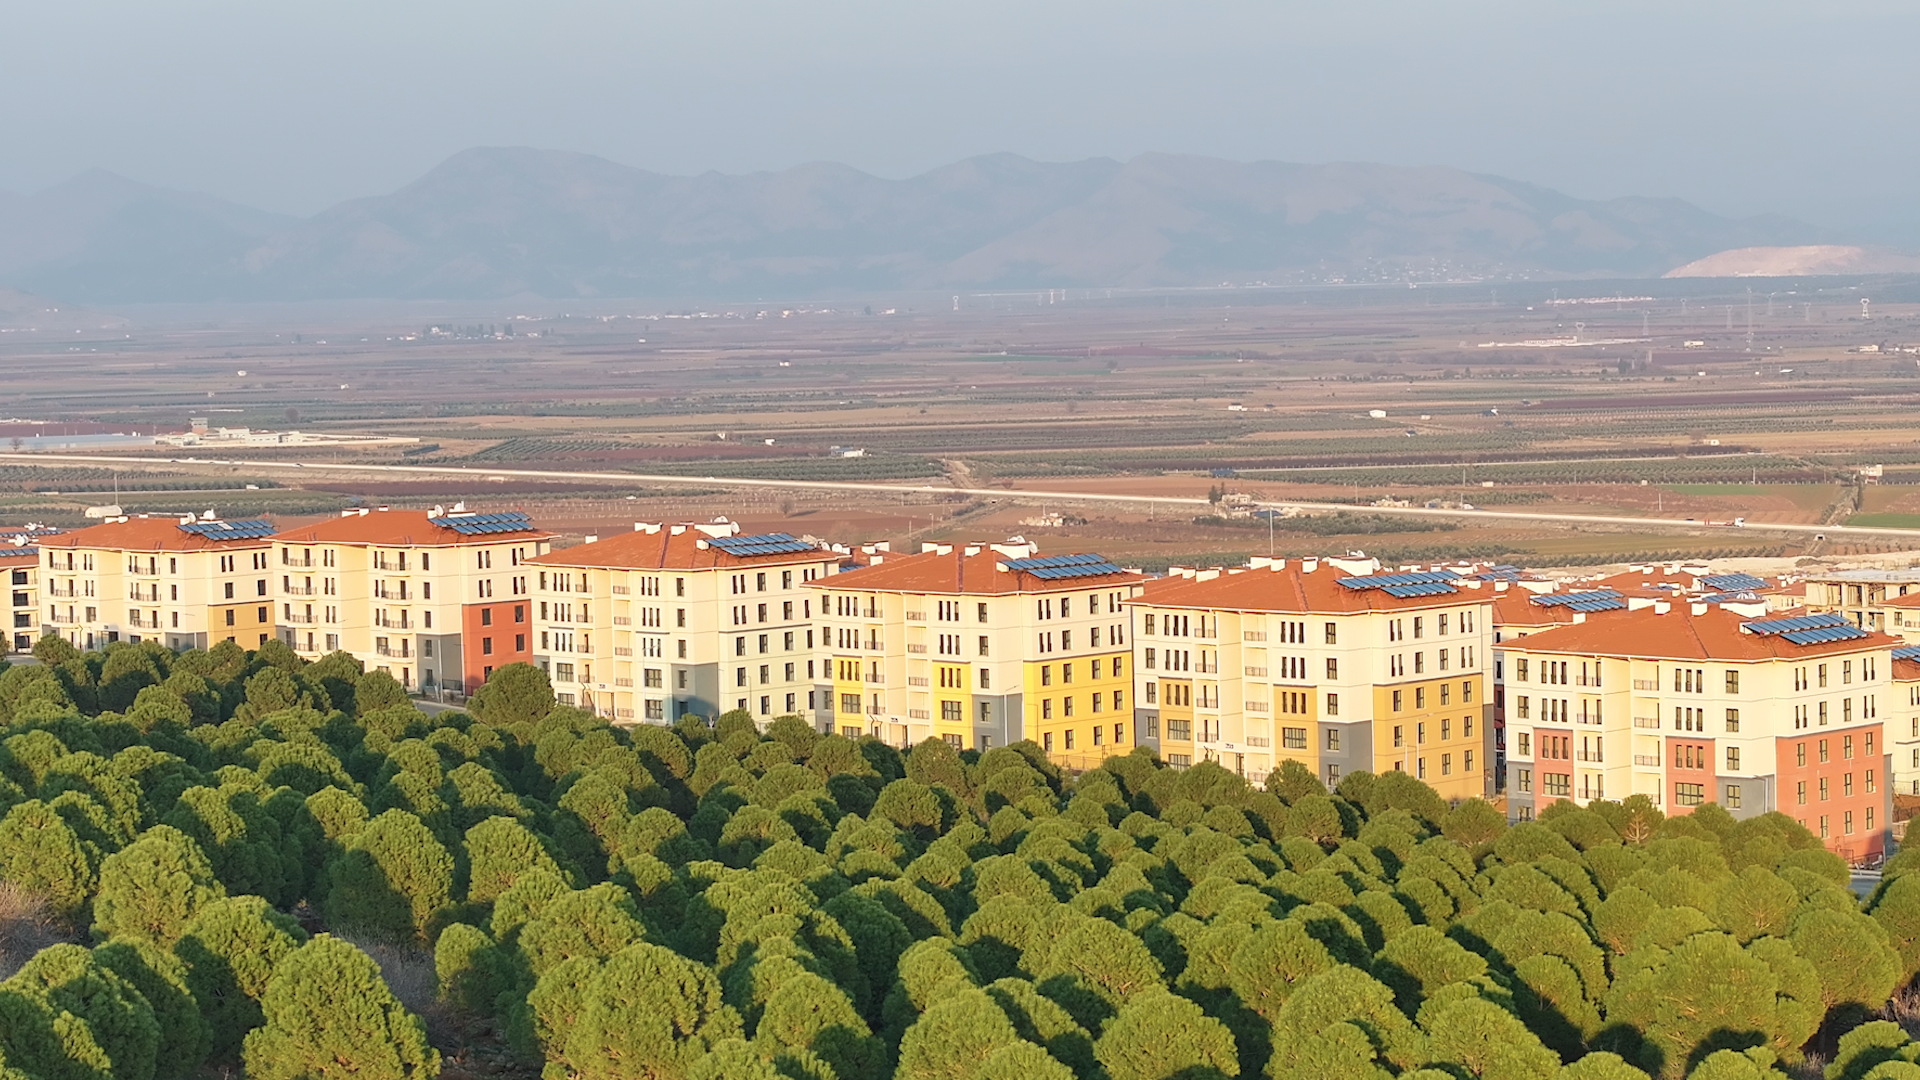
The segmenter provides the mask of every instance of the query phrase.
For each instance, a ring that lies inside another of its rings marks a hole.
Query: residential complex
[[[1628,610],[1544,630],[1508,644],[1504,653],[1507,737],[1507,794],[1510,818],[1527,819],[1548,801],[1645,796],[1671,815],[1714,801],[1739,818],[1777,810],[1802,822],[1842,854],[1862,859],[1883,852],[1892,795],[1882,709],[1895,709],[1893,650],[1900,640],[1855,625],[1839,614],[1796,615],[1767,612],[1765,606],[1634,600]]]
[[[1331,786],[1354,770],[1406,771],[1424,780],[1449,799],[1491,795],[1490,671],[1494,583],[1448,571],[1384,572],[1373,559],[1293,560],[1255,558],[1247,569],[1184,571],[1148,584],[1134,604],[1135,714],[1143,738],[1176,765],[1210,759],[1259,781],[1288,759],[1302,763]]]
[[[736,523],[641,525],[627,532],[542,555],[528,565],[534,605],[530,659],[548,671],[560,700],[617,720],[665,723],[691,713],[710,717],[736,709],[747,710],[763,723],[781,715],[809,713],[825,662],[813,611],[820,598],[811,586],[839,570],[841,555],[784,533],[742,536]]]
[[[265,562],[274,601],[270,608],[278,637],[309,660],[334,651],[346,651],[371,669],[386,671],[411,690],[472,692],[500,665],[533,659],[532,571],[522,564],[547,551],[552,537],[519,512],[476,514],[457,506],[451,511],[361,509],[269,537]]]
[[[1409,772],[1451,800],[1501,796],[1511,819],[1531,819],[1548,803],[1645,796],[1671,815],[1714,801],[1741,818],[1777,809],[1799,820],[1850,859],[1882,854],[1896,796],[1920,798],[1920,643],[1920,577],[1891,571],[1838,572],[1797,583],[1686,565],[1637,567],[1605,578],[1550,581],[1509,566],[1385,567],[1372,558],[1272,559],[1151,578],[1094,554],[1041,555],[1030,542],[926,544],[918,554],[836,548],[781,532],[745,536],[734,522],[651,524],[563,549],[524,513],[363,509],[292,529],[204,516],[118,517],[72,532],[0,533],[0,572],[8,579],[8,649],[25,652],[45,632],[90,650],[118,641],[155,641],[176,649],[281,641],[310,660],[340,649],[420,692],[472,693],[502,665],[526,661],[546,670],[559,700],[619,722],[656,723],[743,710],[763,725],[785,714],[806,717],[817,729],[907,746],[931,737],[974,751],[1030,739],[1061,765],[1082,769],[1145,745],[1176,766],[1211,760],[1258,783],[1292,760],[1332,787],[1357,770]]]
[[[91,527],[39,539],[39,609],[41,629],[88,650],[117,641],[158,641],[173,649],[206,648],[225,639],[255,649],[275,632],[273,583],[269,570],[272,525],[257,521],[224,521],[190,516],[116,517]]]
[[[1129,752],[1140,739],[1131,697],[1135,690],[1128,606],[1146,579],[1093,554],[1041,557],[1033,543],[1014,541],[1000,544],[928,545],[917,555],[874,554],[872,564],[812,584],[820,603],[821,673],[812,702],[816,726],[850,735],[872,734],[898,746],[937,736],[959,748],[983,750],[1030,738],[1060,762],[1087,768],[1108,755]]]

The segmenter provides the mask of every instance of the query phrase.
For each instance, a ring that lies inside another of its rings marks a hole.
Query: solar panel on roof
[[[262,520],[230,521],[202,521],[182,522],[178,526],[181,531],[216,541],[260,539],[274,535],[277,530],[272,523]]]
[[[1747,631],[1763,636],[1829,627],[1852,625],[1839,613],[1822,613],[1818,614],[1748,622],[1743,625]]]
[[[456,532],[462,535],[484,535],[532,530],[533,526],[530,518],[526,513],[518,511],[509,511],[429,518],[430,523]]]
[[[1764,579],[1745,573],[1730,573],[1706,576],[1701,579],[1703,585],[1717,592],[1738,592],[1765,588],[1769,585]]]
[[[1896,660],[1911,660],[1920,659],[1920,646],[1907,646],[1892,650],[1892,658]]]
[[[1534,605],[1545,607],[1567,607],[1574,610],[1608,610],[1625,606],[1620,593],[1611,589],[1600,589],[1576,592],[1536,595],[1530,598]]]
[[[1779,636],[1783,639],[1797,645],[1807,645],[1822,644],[1835,641],[1858,639],[1871,636],[1869,632],[1850,624],[1842,624],[1782,632]]]
[[[708,541],[710,545],[735,556],[753,556],[803,552],[815,550],[815,546],[785,533],[774,533],[749,536],[733,536],[713,538]]]
[[[1091,553],[1038,557],[1010,560],[1004,564],[1010,570],[1028,573],[1043,580],[1055,580],[1125,573],[1124,569],[1098,554]]]
[[[1456,591],[1451,583],[1460,576],[1450,571],[1423,571],[1415,572],[1346,577],[1338,579],[1339,584],[1350,589],[1359,590],[1381,589],[1397,596],[1424,595],[1437,595]],[[1444,588],[1413,593],[1396,593],[1391,591],[1396,587],[1421,586],[1443,584]]]
[[[1420,582],[1384,586],[1382,590],[1392,596],[1403,598],[1451,594],[1457,591],[1452,584],[1445,582]]]

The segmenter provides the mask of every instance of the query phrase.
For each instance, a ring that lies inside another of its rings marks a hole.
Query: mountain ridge
[[[1322,279],[1416,268],[1427,274],[1649,277],[1726,249],[1824,242],[1822,230],[1782,218],[1725,219],[1678,199],[1636,197],[1586,201],[1532,183],[1437,166],[1245,162],[1163,153],[1050,164],[1007,153],[975,156],[895,181],[829,161],[745,174],[672,175],[625,166],[594,155],[523,147],[477,147],[456,153],[392,193],[347,200],[302,220],[202,195],[155,188],[96,170],[35,195],[0,197],[0,283],[80,302],[385,298],[474,299],[530,294],[550,297],[803,294],[841,291],[1215,285],[1225,281]]]

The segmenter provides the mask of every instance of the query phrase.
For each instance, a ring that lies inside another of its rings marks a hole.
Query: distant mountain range
[[[1165,154],[1058,164],[1001,154],[971,158],[909,179],[891,181],[828,162],[748,175],[665,176],[582,154],[524,148],[480,148],[458,153],[398,192],[346,202],[303,220],[93,172],[31,196],[0,195],[0,284],[85,303],[386,298],[813,296],[894,290],[1185,286],[1330,278],[1463,275],[1652,276],[1726,249],[1825,242],[1820,229],[1782,218],[1727,219],[1676,199],[1582,200],[1521,182],[1437,167],[1227,161]]]

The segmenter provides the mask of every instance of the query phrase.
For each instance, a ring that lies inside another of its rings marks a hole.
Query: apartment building
[[[410,690],[472,692],[500,665],[533,659],[532,571],[523,564],[547,551],[552,537],[521,512],[473,513],[458,505],[452,510],[417,511],[363,508],[270,537],[271,551],[261,555],[272,585],[271,626],[284,642],[308,660],[339,650],[352,654],[371,670],[385,670]]]
[[[206,648],[225,639],[250,649],[264,643],[274,630],[272,582],[268,570],[274,526],[266,521],[223,521],[210,516],[120,516],[80,530],[39,539],[38,607],[41,627],[83,649],[96,649],[117,641],[158,640],[171,649]]]
[[[9,652],[24,653],[30,651],[41,630],[40,603],[38,592],[40,549],[30,544],[20,543],[0,547],[0,577],[4,577],[8,605],[0,609],[6,612],[4,647],[0,647],[0,657]]]
[[[1508,644],[1505,661],[1509,817],[1525,820],[1551,801],[1646,796],[1671,815],[1714,801],[1739,818],[1776,810],[1798,819],[1841,855],[1858,859],[1883,853],[1890,808],[1889,750],[1882,711],[1896,709],[1892,652],[1899,639],[1859,628],[1840,613],[1781,615],[1764,606],[1635,600],[1628,611],[1540,632]]]
[[[814,609],[819,597],[810,586],[838,571],[842,555],[787,534],[741,535],[737,522],[635,525],[634,530],[541,555],[529,565],[534,592],[532,660],[547,670],[559,699],[615,720],[666,723],[690,713],[710,717],[736,709],[748,710],[762,724],[780,715],[809,715],[820,663]]]
[[[1857,627],[1869,630],[1894,632],[1920,630],[1911,624],[1915,608],[1894,602],[1913,594],[1920,594],[1920,569],[1881,569],[1867,568],[1835,571],[1811,576],[1804,583],[1804,606],[1811,612],[1839,612]]]
[[[1256,559],[1247,568],[1180,572],[1148,584],[1131,606],[1135,656],[1135,718],[1142,737],[1174,765],[1212,759],[1258,783],[1288,759],[1301,762],[1330,785],[1354,770],[1411,772],[1451,800],[1488,794],[1493,740],[1490,731],[1491,607],[1497,583],[1447,570],[1383,573],[1372,559]]]
[[[1904,645],[1892,649],[1893,700],[1886,737],[1890,745],[1891,756],[1889,771],[1895,795],[1920,796],[1920,646]]]
[[[1109,755],[1129,752],[1138,741],[1130,697],[1134,687],[1126,605],[1146,579],[1094,553],[1043,557],[1031,542],[1013,541],[995,544],[925,545],[919,555],[874,554],[872,564],[812,584],[819,597],[822,668],[813,702],[816,727],[849,735],[871,734],[899,747],[936,737],[965,749],[987,749],[1030,738],[1063,765],[1091,767]]]

